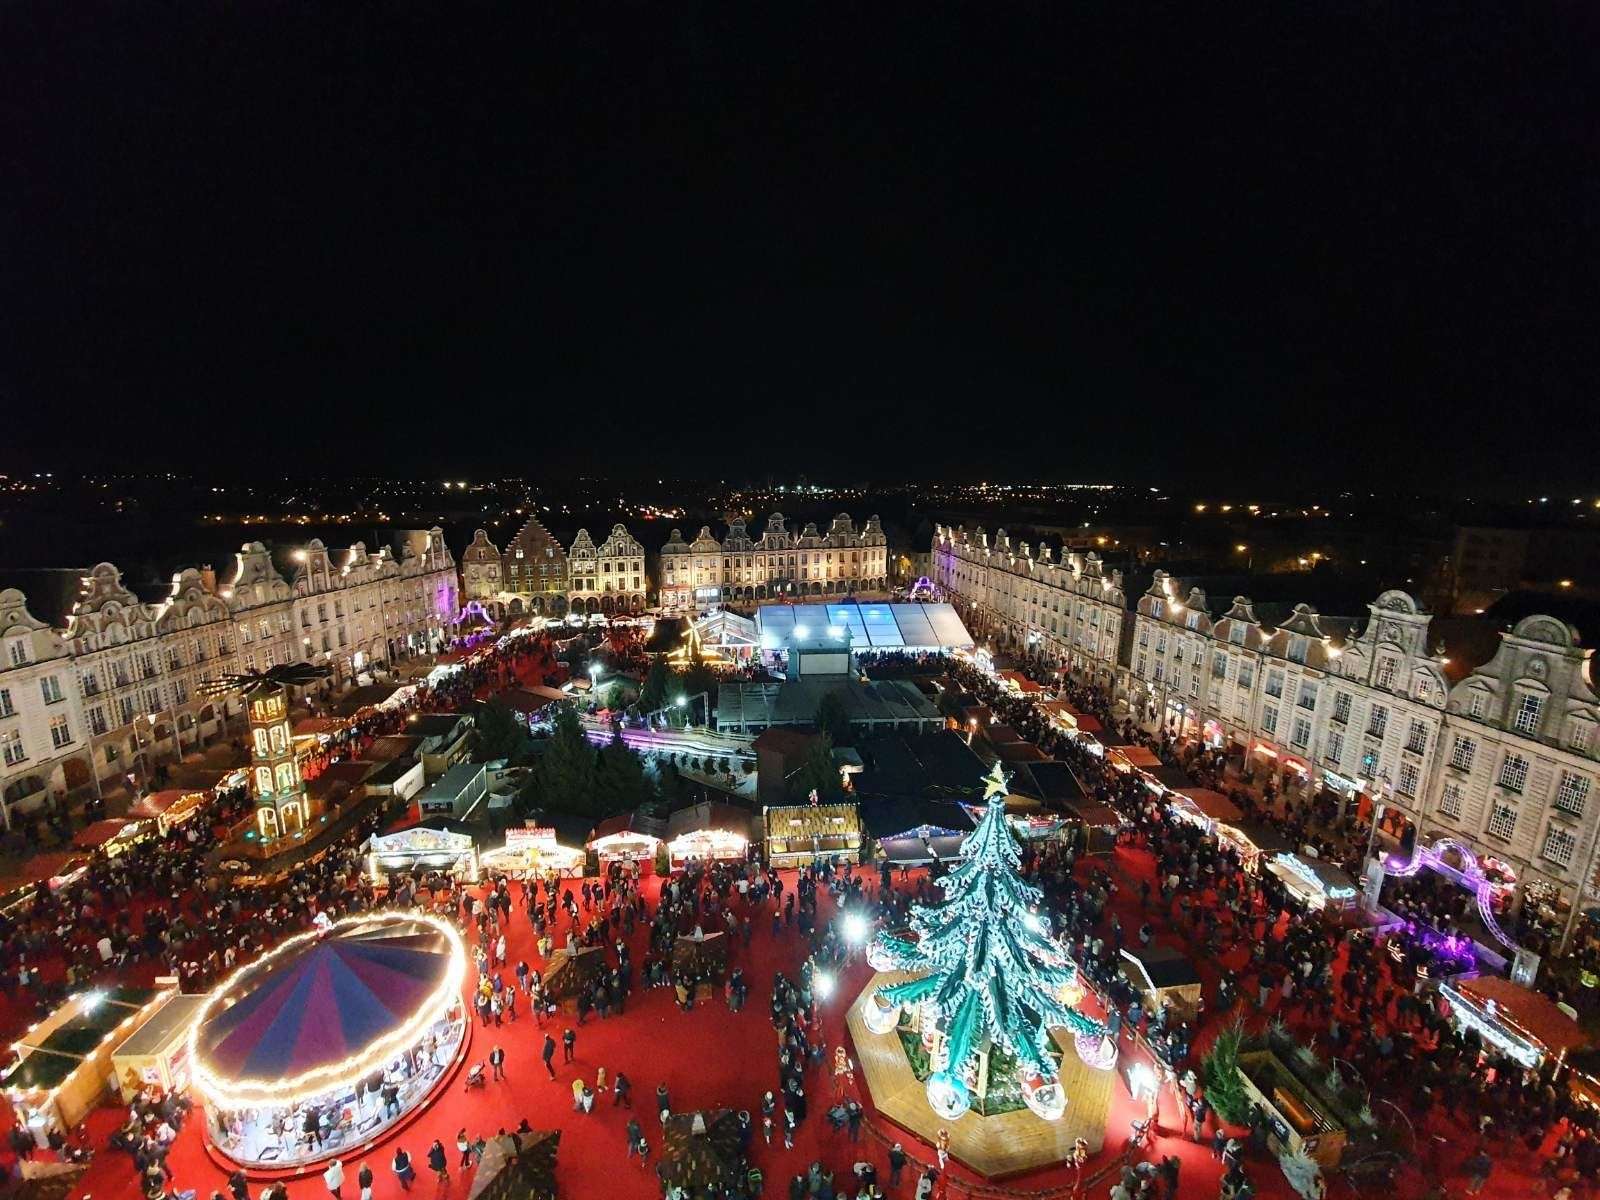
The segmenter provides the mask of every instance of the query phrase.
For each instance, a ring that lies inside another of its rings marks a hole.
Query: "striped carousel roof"
[[[241,974],[219,1000],[219,1011],[199,1028],[196,1046],[212,1073],[237,1079],[293,1076],[343,1062],[408,1021],[445,980],[453,952],[444,934],[427,924],[413,921],[391,921],[340,930]]]

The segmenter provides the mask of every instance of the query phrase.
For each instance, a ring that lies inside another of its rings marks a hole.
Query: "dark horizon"
[[[170,468],[188,473],[703,477],[975,478],[1249,486],[1320,473],[1337,489],[1453,494],[1593,484],[1588,453],[1560,453],[1593,404],[1596,317],[1595,24],[1586,10],[1454,13],[1349,7],[1250,13],[876,8],[833,21],[814,11],[723,9],[397,11],[377,5],[142,12],[111,6],[16,3],[0,15],[13,132],[0,234],[0,393],[9,417],[4,469]]]

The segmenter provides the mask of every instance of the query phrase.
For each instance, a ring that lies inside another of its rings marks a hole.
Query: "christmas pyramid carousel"
[[[1080,1136],[1096,1151],[1102,1144],[1117,1050],[1102,1024],[1073,1007],[1084,994],[1073,963],[1052,937],[1039,891],[1021,879],[1019,849],[1005,817],[1006,778],[998,763],[986,783],[987,812],[962,847],[960,864],[937,883],[946,897],[941,903],[914,907],[909,931],[878,935],[867,955],[877,973],[848,1016],[874,1103],[883,1115],[929,1138],[949,1127],[953,1155],[989,1176],[1009,1174],[1066,1160]]]

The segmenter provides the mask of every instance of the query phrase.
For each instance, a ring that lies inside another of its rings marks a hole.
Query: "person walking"
[[[400,1183],[403,1191],[409,1191],[415,1178],[415,1171],[408,1153],[402,1147],[397,1147],[392,1162],[392,1169]]]
[[[658,1114],[670,1114],[670,1099],[667,1086],[664,1082],[659,1084],[656,1093],[658,1109]],[[662,1116],[663,1122],[666,1117]]]
[[[618,1071],[613,1085],[614,1099],[613,1106],[622,1106],[631,1110],[632,1106],[631,1099],[631,1083],[623,1072]]]
[[[903,1170],[908,1160],[901,1143],[895,1142],[888,1153],[888,1163],[890,1170],[889,1184],[893,1188],[898,1188]]]
[[[940,1128],[937,1133],[936,1144],[936,1151],[939,1168],[941,1172],[947,1167],[949,1153],[950,1133],[947,1128]]]
[[[567,1027],[563,1033],[562,1038],[563,1058],[564,1064],[573,1062],[576,1036],[573,1028]]]
[[[1470,1195],[1479,1194],[1484,1188],[1493,1166],[1493,1160],[1485,1150],[1480,1148],[1478,1153],[1467,1159],[1463,1166],[1468,1179],[1466,1193]]]
[[[449,1177],[447,1155],[440,1139],[435,1139],[429,1149],[427,1159],[429,1167],[435,1174],[438,1181],[442,1184],[448,1183]]]
[[[492,1048],[489,1057],[489,1062],[491,1066],[493,1080],[505,1080],[505,1073],[503,1067],[505,1052],[501,1046],[497,1045]]]
[[[374,1181],[374,1175],[368,1163],[363,1161],[358,1172],[358,1184],[361,1200],[372,1200],[372,1192]]]
[[[344,1182],[344,1173],[341,1160],[336,1157],[330,1163],[323,1173],[323,1179],[329,1193],[337,1200],[342,1200],[341,1189]]]
[[[472,1144],[464,1127],[458,1131],[456,1138],[456,1146],[460,1156],[459,1167],[464,1170],[472,1165],[473,1157],[473,1149]]]
[[[541,1053],[541,1057],[552,1081],[556,1080],[556,1074],[553,1067],[553,1059],[556,1047],[556,1042],[548,1032],[545,1036]]]

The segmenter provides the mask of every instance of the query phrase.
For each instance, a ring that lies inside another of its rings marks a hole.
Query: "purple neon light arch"
[[[1415,847],[1411,860],[1397,864],[1392,856],[1382,862],[1385,873],[1399,877],[1413,877],[1422,866],[1451,871],[1457,870],[1443,861],[1442,854],[1446,849],[1454,849],[1461,857],[1465,867],[1457,873],[1465,876],[1473,885],[1479,913],[1484,925],[1505,948],[1515,951],[1521,947],[1503,931],[1493,911],[1491,901],[1493,886],[1483,873],[1476,854],[1469,848],[1452,837],[1440,838],[1432,848]]]

